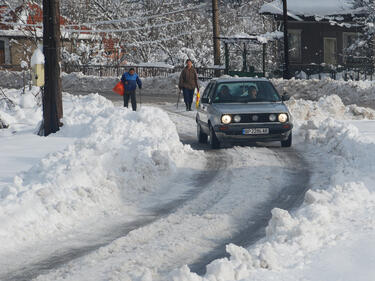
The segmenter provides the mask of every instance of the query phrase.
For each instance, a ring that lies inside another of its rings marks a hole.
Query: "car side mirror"
[[[210,100],[206,97],[204,98],[202,98],[201,101],[203,103],[208,103],[209,101]]]
[[[288,101],[290,99],[289,95],[285,92],[284,93],[282,96],[282,101]]]

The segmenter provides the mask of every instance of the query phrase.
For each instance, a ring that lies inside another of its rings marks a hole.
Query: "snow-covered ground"
[[[280,93],[286,92],[291,96],[297,99],[307,99],[316,101],[321,97],[328,95],[338,95],[346,105],[353,104],[370,105],[375,106],[375,81],[355,81],[333,80],[328,78],[323,80],[313,79],[309,80],[299,79],[289,79],[291,80],[275,79],[271,80]],[[64,91],[75,94],[78,93],[111,93],[111,90],[118,81],[120,77],[100,77],[84,75],[81,73],[71,73],[69,74],[63,73],[62,78],[62,86]],[[159,95],[176,97],[179,73],[175,73],[165,77],[158,77],[142,78],[144,85],[143,90],[143,94],[152,95]],[[22,72],[18,72],[0,71],[0,87],[11,88],[21,88],[24,84]]]
[[[375,280],[375,274],[375,190],[375,112],[370,109],[344,105],[339,97],[334,95],[313,101],[292,99],[288,103],[296,122],[294,151],[305,159],[311,172],[309,189],[301,206],[290,211],[274,208],[264,238],[244,249],[233,244],[226,245],[229,257],[212,261],[204,276],[198,276],[187,267],[172,268],[182,261],[190,262],[218,243],[234,235],[234,230],[246,220],[245,213],[256,213],[256,203],[266,201],[289,179],[285,175],[285,162],[278,158],[283,154],[282,148],[277,152],[267,147],[236,147],[224,149],[217,154],[194,149],[181,143],[178,134],[195,137],[194,113],[172,112],[172,106],[164,106],[164,110],[150,106],[143,106],[137,113],[114,105],[99,95],[75,96],[64,94],[64,125],[59,132],[46,138],[34,135],[41,117],[35,88],[23,95],[21,90],[5,90],[6,95],[15,102],[15,107],[0,101],[0,119],[9,124],[9,128],[0,130],[0,219],[2,226],[0,232],[0,276],[22,274],[22,266],[48,258],[51,247],[55,250],[78,247],[117,226],[131,226],[111,242],[102,241],[103,247],[81,254],[67,264],[31,275],[39,280],[130,280],[139,281],[162,280],[186,281],[265,280]],[[158,222],[153,221],[153,217],[164,212],[156,208],[185,197],[188,192],[201,194],[197,200],[159,218]],[[270,176],[266,180],[255,171],[260,167]],[[208,169],[217,170],[210,175],[214,180],[199,184],[210,173]],[[207,167],[207,162],[216,163],[217,167]],[[243,196],[250,189],[254,192],[249,196]],[[221,202],[207,206],[207,201]],[[230,170],[226,167],[223,163],[230,163]],[[292,166],[286,169],[299,169]]]

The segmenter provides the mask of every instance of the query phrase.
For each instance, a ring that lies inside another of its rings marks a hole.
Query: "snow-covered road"
[[[140,199],[138,213],[125,220],[118,218],[100,225],[94,224],[77,229],[62,241],[45,241],[32,247],[19,259],[19,254],[10,255],[2,268],[7,269],[0,271],[0,279],[5,281],[28,280],[35,278],[39,280],[64,279],[68,276],[68,280],[88,279],[93,280],[101,280],[101,274],[106,275],[116,267],[115,274],[134,276],[151,273],[153,280],[163,280],[170,271],[188,263],[194,271],[203,273],[207,264],[213,260],[226,256],[225,246],[229,243],[235,243],[242,246],[249,246],[263,236],[273,208],[278,207],[288,210],[302,201],[303,196],[309,185],[310,172],[307,163],[299,153],[292,148],[283,150],[278,143],[253,147],[231,147],[211,152],[206,145],[197,144],[195,133],[195,121],[193,113],[176,110],[170,104],[161,107],[168,112],[170,117],[177,126],[181,142],[191,145],[203,155],[206,164],[191,171],[180,171],[174,176],[163,182],[159,188],[162,192],[150,194]],[[114,262],[102,263],[109,258]],[[144,268],[149,273],[143,273]]]
[[[366,236],[371,250],[374,205],[375,199],[371,191],[373,180],[373,140],[374,122],[362,118],[374,118],[373,110],[351,106],[345,107],[337,96],[325,97],[316,102],[305,100],[290,100],[289,105],[296,120],[295,143],[292,148],[281,148],[279,143],[259,144],[255,146],[228,146],[219,150],[209,150],[207,146],[196,143],[195,113],[178,110],[171,104],[158,104],[159,108],[144,105],[137,113],[117,106],[97,95],[78,97],[64,94],[65,124],[59,133],[41,140],[33,134],[40,112],[31,94],[21,95],[19,90],[8,90],[18,105],[14,109],[1,104],[1,116],[11,125],[9,129],[1,130],[0,144],[5,152],[0,159],[0,219],[2,223],[0,251],[0,280],[123,280],[127,281],[184,280],[268,280],[282,276],[281,280],[298,280],[309,275],[317,277],[308,280],[322,280],[318,252],[332,244],[345,245],[337,251],[327,251],[320,256],[324,259],[341,250],[348,253],[364,246],[358,239]],[[343,243],[345,237],[352,239],[353,244]],[[340,271],[335,269],[329,273],[337,276]],[[191,272],[203,273],[207,274],[201,277]],[[307,266],[310,261],[315,262],[312,267]],[[342,256],[343,263],[349,260]],[[231,259],[217,259],[226,256]]]

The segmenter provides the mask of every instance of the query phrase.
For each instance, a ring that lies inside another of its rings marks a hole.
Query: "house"
[[[354,8],[352,2],[348,0],[287,0],[288,16],[288,32],[290,72],[293,74],[302,70],[311,73],[329,69],[336,69],[339,67],[348,68],[365,67],[373,64],[368,58],[372,56],[370,49],[362,48],[360,43],[363,39],[363,29],[361,25],[355,22],[355,18],[365,13],[364,8]],[[273,16],[279,27],[283,22],[283,9],[281,0],[277,0],[263,5],[260,10],[260,14]]]
[[[0,67],[16,69],[20,67],[21,62],[29,60],[33,52],[42,41],[43,34],[42,30],[43,18],[43,10],[38,4],[32,1],[30,1],[23,4],[15,9],[11,9],[8,5],[0,5]],[[66,24],[67,20],[60,16],[60,24],[62,25]]]
[[[21,70],[21,61],[29,62],[33,52],[37,48],[38,44],[42,44],[43,36],[43,11],[40,5],[32,1],[27,1],[16,9],[12,9],[6,5],[0,5],[0,69]],[[79,46],[85,45],[90,54],[85,54],[86,57],[94,57],[93,52],[103,52],[103,57],[107,56],[110,60],[113,55],[113,60],[117,59],[122,50],[117,50],[118,40],[107,34],[91,34],[88,28],[82,25],[78,26],[70,23],[65,17],[60,16],[61,36],[61,42],[62,52],[64,49],[64,54],[72,54],[76,53]],[[72,63],[70,60],[66,63]],[[96,48],[92,48],[95,44]]]

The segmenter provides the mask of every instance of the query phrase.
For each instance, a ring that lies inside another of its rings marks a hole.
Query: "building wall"
[[[29,64],[32,55],[37,46],[33,38],[25,38],[20,37],[10,40],[10,44],[11,63],[9,64],[17,66],[21,64],[21,61],[25,61]]]
[[[336,38],[337,49],[336,54],[337,64],[344,64],[343,55],[343,32],[352,32],[356,33],[362,31],[356,27],[348,28],[342,27],[325,22],[295,22],[293,21],[288,23],[288,28],[295,30],[301,30],[301,49],[302,59],[300,64],[309,64],[313,63],[320,64],[324,62],[324,38]],[[296,62],[291,62],[291,64],[299,64]]]

